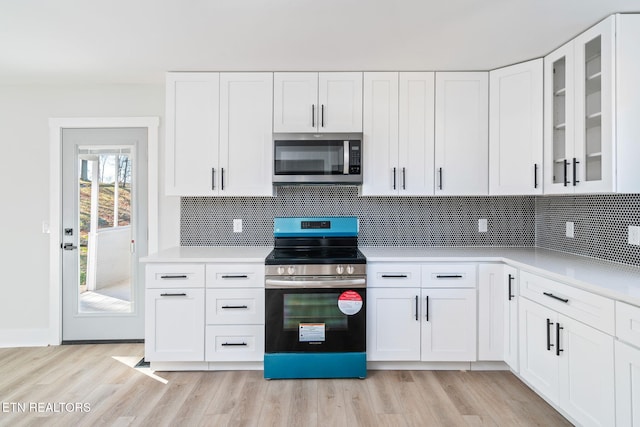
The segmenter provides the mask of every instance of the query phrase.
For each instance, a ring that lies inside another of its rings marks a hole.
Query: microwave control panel
[[[360,141],[356,142],[351,142],[350,146],[349,163],[349,174],[361,174],[361,158]]]

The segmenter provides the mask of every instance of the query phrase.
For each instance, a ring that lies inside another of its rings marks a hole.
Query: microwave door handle
[[[349,160],[350,162],[349,155],[350,145],[349,141],[344,141],[344,157],[343,174],[348,176],[349,172]]]

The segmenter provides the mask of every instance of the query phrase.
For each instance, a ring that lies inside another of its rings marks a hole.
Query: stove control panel
[[[346,275],[362,275],[366,274],[366,264],[361,264],[353,265],[349,264],[345,265],[339,264],[304,264],[302,265],[291,265],[267,266],[266,274],[272,276],[303,276],[316,275],[320,276],[324,275],[328,276],[337,275],[341,276]]]

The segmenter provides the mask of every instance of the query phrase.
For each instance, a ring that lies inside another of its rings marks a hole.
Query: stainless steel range
[[[303,218],[274,218],[274,234],[275,248],[266,259],[265,304],[265,343],[264,378],[364,378],[366,374],[366,259],[357,248],[358,222],[356,217],[307,217]]]

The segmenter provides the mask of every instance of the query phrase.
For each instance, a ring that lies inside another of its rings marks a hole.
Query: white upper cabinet
[[[531,195],[542,194],[543,184],[542,168],[543,164],[543,59],[538,59],[498,69],[490,72],[489,155],[489,194],[494,195]]]
[[[409,196],[434,195],[434,176],[433,172],[434,158],[434,101],[435,97],[434,78],[434,72],[402,72],[399,76],[399,173],[400,181],[399,194]]]
[[[640,171],[635,161],[640,155],[640,147],[637,143],[640,133],[640,125],[637,120],[640,104],[637,94],[640,88],[637,76],[640,72],[640,53],[637,48],[637,42],[640,37],[640,15],[614,15],[604,20],[549,55],[545,59],[545,182],[544,193],[549,194],[572,193],[640,192]]]
[[[229,196],[273,196],[272,177],[272,143],[273,73],[220,73],[220,163],[220,195]]]
[[[437,72],[435,79],[435,195],[488,195],[488,72]]]
[[[398,195],[398,189],[398,105],[399,99],[398,72],[366,72],[364,76],[364,109],[363,114],[364,156],[362,195]]]
[[[166,77],[166,171],[165,194],[172,195],[208,196],[217,194],[217,189],[215,172],[218,167],[219,107],[219,73],[168,73]]]
[[[433,195],[434,113],[434,72],[372,72],[364,74],[364,133],[365,145],[364,152],[365,162],[362,194],[366,196],[399,195],[403,196],[424,195]]]
[[[283,72],[274,74],[274,99],[273,128],[274,132],[362,132],[362,96],[363,72],[309,72],[297,73]]]

